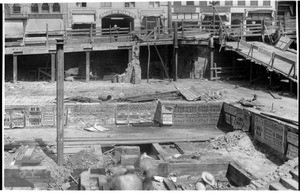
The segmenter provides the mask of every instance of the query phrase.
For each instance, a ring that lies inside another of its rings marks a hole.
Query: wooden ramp
[[[297,62],[297,54],[291,52],[285,51],[280,50],[270,45],[268,45],[262,42],[247,42],[243,40],[239,40],[238,42],[226,42],[225,48],[230,49],[234,51],[255,63],[265,66],[270,71],[274,71],[284,76],[294,82],[297,82],[298,71]]]

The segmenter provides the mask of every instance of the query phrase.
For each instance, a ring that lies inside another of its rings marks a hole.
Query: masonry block
[[[122,154],[125,155],[140,155],[140,147],[138,146],[121,146],[122,148]]]
[[[138,160],[139,159],[139,155],[121,155],[121,163],[123,166],[134,165],[135,165],[135,164]]]
[[[80,176],[80,190],[89,190],[91,189],[90,184],[90,173],[89,171],[85,171],[81,173]]]
[[[43,166],[23,166],[21,167],[20,168],[20,177],[25,179],[33,183],[46,183],[50,182],[51,177],[51,173],[48,169],[47,171],[47,167]]]

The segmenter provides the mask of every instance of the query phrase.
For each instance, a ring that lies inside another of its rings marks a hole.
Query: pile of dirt
[[[71,156],[67,156],[65,159],[65,164],[64,162],[65,167],[71,170],[78,169],[88,169],[92,167],[98,168],[102,168],[107,166],[107,165],[111,163],[111,157],[107,156],[100,155],[96,154],[92,151],[87,150],[83,150]]]
[[[219,137],[211,141],[211,145],[213,149],[225,149],[228,151],[232,151],[234,147],[236,147],[239,143],[241,139],[247,136],[248,135],[244,132],[240,130],[235,130],[237,131],[226,133],[228,134]]]
[[[48,185],[48,189],[51,190],[60,190],[62,185],[68,180],[70,172],[71,171],[66,168],[61,166],[58,166],[56,162],[53,159],[46,155],[44,151],[39,147],[37,147],[33,153],[31,159],[36,160],[41,160],[41,161],[40,165],[43,166],[47,167],[47,168],[51,173],[51,179],[49,184]]]

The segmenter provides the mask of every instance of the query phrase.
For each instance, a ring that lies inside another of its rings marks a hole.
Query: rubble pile
[[[66,157],[65,156],[65,161],[64,165],[68,168],[72,170],[77,169],[86,169],[86,170],[91,167],[101,168],[106,166],[112,163],[111,157],[107,156],[99,155],[94,154],[92,151],[84,150],[81,151],[73,155]]]
[[[64,183],[68,180],[70,172],[71,171],[62,166],[58,166],[56,162],[45,154],[43,150],[41,148],[37,147],[33,153],[31,159],[37,160],[41,160],[40,166],[46,166],[47,168],[51,173],[51,179],[49,184],[48,185],[48,189],[53,190],[59,190]]]
[[[231,150],[239,144],[240,140],[246,136],[248,135],[244,132],[240,130],[238,130],[236,131],[227,133],[226,135],[222,136],[219,137],[211,141],[212,148],[215,149],[220,149],[224,148],[228,150],[229,151]]]

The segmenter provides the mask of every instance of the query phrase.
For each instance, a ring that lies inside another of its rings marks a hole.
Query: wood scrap
[[[173,181],[168,179],[164,179],[163,182],[163,183],[166,187],[168,190],[177,190],[177,186],[176,185]]]
[[[272,92],[269,92],[270,95],[275,99],[282,99],[282,97],[276,93]]]

